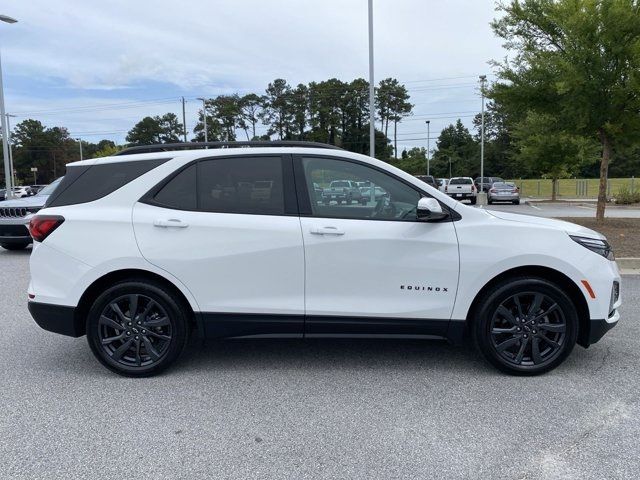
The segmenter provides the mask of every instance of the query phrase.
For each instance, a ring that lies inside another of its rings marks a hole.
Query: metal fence
[[[558,179],[556,186],[557,190],[555,195],[559,198],[597,198],[599,187],[599,179]],[[512,181],[519,187],[521,196],[540,198],[552,198],[552,179],[517,179]],[[640,182],[633,177],[628,178],[612,178],[607,180],[607,197],[614,197],[621,189],[625,189],[631,192],[640,191]]]

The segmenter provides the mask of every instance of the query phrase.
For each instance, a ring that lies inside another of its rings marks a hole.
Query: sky
[[[335,78],[347,81],[360,77],[368,79],[368,37],[367,0],[195,0],[178,2],[165,0],[83,0],[11,0],[4,2],[0,13],[19,19],[17,24],[0,23],[0,45],[7,112],[16,115],[12,123],[35,117],[47,126],[67,126],[72,136],[95,142],[105,137],[123,144],[128,130],[144,116],[173,112],[182,117],[181,96],[186,98],[186,127],[192,132],[200,105],[196,97],[235,93],[262,92],[274,78],[284,78],[292,85]],[[428,145],[426,120],[430,120],[430,146],[433,150],[439,131],[459,118],[471,129],[471,120],[481,107],[477,76],[484,74],[494,79],[489,61],[502,59],[506,53],[488,25],[496,15],[494,0],[374,0],[374,30],[375,82],[393,76],[406,85],[414,105],[413,115],[404,119],[398,129],[399,149]]]

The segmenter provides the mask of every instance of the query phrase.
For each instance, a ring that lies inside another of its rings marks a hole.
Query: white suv
[[[442,338],[458,344],[467,331],[484,357],[501,370],[517,374],[538,374],[554,368],[567,357],[576,343],[588,347],[619,321],[620,277],[608,243],[601,234],[570,223],[468,207],[385,162],[338,149],[300,143],[272,142],[247,148],[209,148],[184,143],[175,152],[168,146],[133,148],[114,156],[69,164],[65,178],[29,225],[35,243],[30,262],[29,310],[38,324],[47,330],[76,337],[86,334],[96,358],[115,373],[141,377],[159,372],[177,359],[193,329],[205,337],[373,337]],[[388,194],[360,204],[325,204],[313,184],[326,188],[333,180],[370,181]],[[240,142],[225,147],[247,146]]]

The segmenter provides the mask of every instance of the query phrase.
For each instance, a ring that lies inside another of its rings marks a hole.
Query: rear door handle
[[[169,228],[184,228],[188,227],[188,224],[178,219],[158,219],[154,221],[154,227]]]
[[[345,233],[344,231],[332,226],[326,226],[322,227],[312,227],[310,231],[311,234],[322,235],[334,235],[338,236],[340,235],[344,235]]]

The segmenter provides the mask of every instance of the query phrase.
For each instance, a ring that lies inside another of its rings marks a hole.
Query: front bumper
[[[78,318],[75,307],[42,303],[30,301],[28,305],[29,312],[37,324],[45,330],[64,335],[74,337],[79,337],[85,334],[87,328],[81,318]]]
[[[11,244],[19,244],[30,243],[32,242],[32,238],[29,233],[27,226],[23,223],[8,223],[4,222],[0,224],[0,243]]]
[[[592,344],[597,342],[610,330],[617,325],[618,321],[620,317],[619,313],[616,309],[612,316],[607,319],[593,320],[593,318],[590,322],[590,329],[588,337],[588,344],[583,346],[587,347]]]

